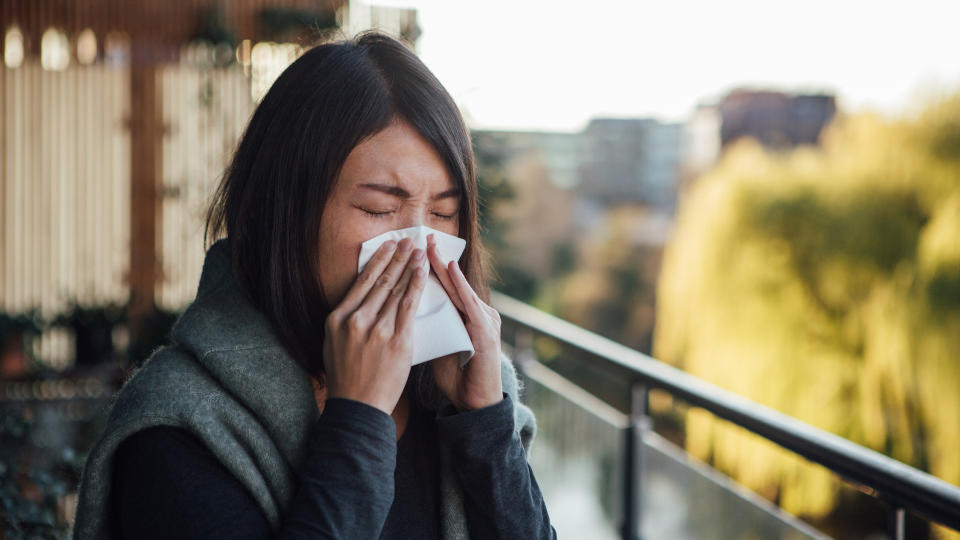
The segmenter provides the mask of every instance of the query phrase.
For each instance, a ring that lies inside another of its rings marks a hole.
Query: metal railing
[[[543,335],[589,355],[598,368],[623,378],[630,383],[629,418],[625,448],[626,477],[623,483],[624,518],[622,533],[624,539],[641,538],[641,488],[644,438],[652,428],[647,408],[650,389],[660,389],[690,404],[706,410],[832,471],[846,480],[863,487],[867,493],[887,503],[891,509],[889,528],[891,539],[905,539],[906,511],[956,530],[960,530],[960,488],[879,453],[715,386],[639,352],[494,291],[490,300],[503,318],[505,327],[514,326],[514,361],[521,372],[532,362],[537,362],[532,348],[534,335]]]

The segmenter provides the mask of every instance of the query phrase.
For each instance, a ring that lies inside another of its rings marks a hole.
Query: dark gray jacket
[[[280,528],[284,512],[292,499],[307,448],[308,435],[319,414],[308,375],[280,345],[265,318],[246,301],[233,277],[226,240],[220,240],[211,247],[206,256],[196,298],[172,329],[172,345],[157,350],[126,382],[115,398],[104,433],[91,450],[82,472],[73,538],[81,539],[110,539],[109,502],[113,453],[121,441],[135,432],[157,424],[184,428],[197,435],[218,459],[245,485],[263,510],[275,531]],[[441,446],[441,532],[444,539],[468,538],[463,490],[453,473],[451,459]],[[509,357],[501,356],[503,390],[514,402],[514,428],[527,455],[537,430],[533,412],[519,401],[519,381]]]

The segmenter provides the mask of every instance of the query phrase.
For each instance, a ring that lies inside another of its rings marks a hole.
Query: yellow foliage
[[[698,179],[680,205],[676,228],[665,252],[658,292],[654,356],[730,390],[960,485],[960,126],[960,93],[913,119],[890,119],[871,114],[840,117],[825,131],[821,147],[774,154],[748,140],[729,148],[715,168]],[[686,415],[687,450],[760,493],[777,493],[784,508],[800,515],[823,516],[837,503],[836,477],[695,408]]]

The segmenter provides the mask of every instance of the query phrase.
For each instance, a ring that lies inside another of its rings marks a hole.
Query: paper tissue
[[[423,292],[414,322],[412,366],[414,365],[453,353],[458,353],[460,367],[464,366],[475,353],[470,337],[456,308],[436,276],[430,272]],[[358,263],[358,275],[382,243],[390,240],[399,241],[404,238],[411,238],[414,248],[427,249],[427,235],[433,234],[442,260],[445,264],[452,260],[459,261],[465,246],[465,240],[422,225],[386,232],[362,243]],[[430,268],[428,257],[424,257],[424,266],[429,272]]]

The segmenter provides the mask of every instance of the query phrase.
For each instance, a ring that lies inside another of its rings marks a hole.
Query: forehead
[[[386,128],[361,142],[350,152],[341,170],[341,183],[344,188],[357,189],[364,183],[381,183],[399,186],[411,193],[434,192],[446,190],[456,187],[439,153],[409,124],[402,120],[396,120]]]

